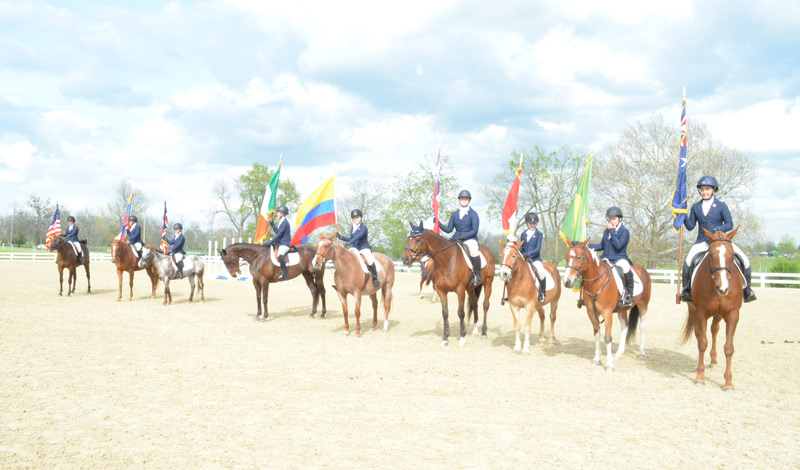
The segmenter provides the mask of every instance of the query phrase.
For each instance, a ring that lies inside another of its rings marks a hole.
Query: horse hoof
[[[726,392],[735,392],[735,388],[732,384],[731,386],[724,386],[723,389]]]
[[[350,332],[347,330],[345,330],[341,333],[345,336],[349,336]]]
[[[488,335],[484,334],[482,334],[480,338],[483,340],[484,340],[488,339]]]
[[[441,346],[447,346],[448,344],[448,340],[442,340],[441,342]]]
[[[615,367],[613,365],[611,366],[606,366],[605,369],[606,371],[610,371],[611,372],[615,371]]]
[[[465,345],[466,341],[466,337],[461,337],[459,340],[459,345],[463,347]]]
[[[602,364],[600,360],[593,360],[593,364],[596,366],[602,366]]]
[[[704,380],[699,380],[695,379],[694,383],[697,385],[700,385],[705,386],[706,384]]]
[[[315,318],[316,312],[312,312],[310,315],[310,318]]]
[[[640,359],[646,359],[646,354],[639,354],[638,357]]]
[[[388,320],[385,320],[383,329],[384,331],[388,331],[389,327],[389,323]]]
[[[522,354],[526,354],[528,355],[530,354],[530,350],[528,348],[524,348],[522,351]]]
[[[359,338],[362,336],[362,332],[360,331],[356,331],[355,336]]]

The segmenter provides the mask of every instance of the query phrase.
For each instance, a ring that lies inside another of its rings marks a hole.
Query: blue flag
[[[686,172],[687,168],[687,127],[686,106],[685,89],[682,101],[681,131],[680,150],[680,156],[676,186],[673,192],[671,206],[674,218],[673,223],[673,229],[678,231],[682,225],[687,213],[688,204]]]

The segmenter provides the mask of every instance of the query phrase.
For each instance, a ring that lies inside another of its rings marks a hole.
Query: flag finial
[[[684,84],[682,96],[684,100],[686,97],[686,88]]]

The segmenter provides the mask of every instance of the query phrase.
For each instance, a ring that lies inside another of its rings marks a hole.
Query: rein
[[[428,254],[426,255],[431,256],[434,254],[446,250],[459,242],[454,241],[442,248],[440,248],[431,252],[428,252],[420,250],[414,250],[409,247],[405,247],[404,251],[408,251],[414,254],[414,260],[418,260],[419,256],[423,254]],[[425,240],[425,231],[418,236],[422,237],[421,245]]]
[[[732,267],[723,266],[719,266],[714,268],[711,267],[711,256],[709,256],[709,267],[712,278],[716,280],[714,277],[714,273],[721,270],[727,271],[732,276]],[[709,251],[710,253],[711,244],[715,242],[726,242],[732,244],[731,240],[724,238],[720,238],[722,239],[717,239],[709,240]],[[733,265],[733,260],[731,264]]]
[[[604,290],[609,283],[609,281],[612,277],[609,272],[609,268],[606,263],[602,263],[605,269],[601,274],[596,277],[587,279],[581,272],[585,261],[588,257],[588,249],[583,246],[578,245],[574,246],[582,249],[584,254],[581,257],[581,263],[578,268],[568,265],[567,268],[571,268],[576,270],[578,276],[583,280],[583,292],[589,296],[592,300],[593,310],[597,323],[600,324],[604,323],[604,318],[601,320],[597,313],[596,304],[597,298]],[[587,291],[586,286],[586,282],[590,282],[599,279],[604,276],[607,276],[600,290],[593,294]]]

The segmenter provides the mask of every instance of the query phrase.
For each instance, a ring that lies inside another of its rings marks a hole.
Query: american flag
[[[50,249],[50,244],[53,238],[57,236],[61,235],[61,230],[60,213],[59,206],[57,203],[55,212],[52,220],[47,232],[46,237],[46,247],[49,252]]]
[[[162,239],[160,245],[162,251],[166,254],[168,254],[168,245],[164,239],[166,236],[168,224],[167,206],[165,200],[164,205],[164,212],[161,231]]]
[[[437,161],[437,166],[434,173],[434,191],[433,196],[432,207],[434,219],[434,224],[433,231],[438,234],[440,233],[439,220],[440,186],[441,155],[441,150],[439,147],[439,153]]]

